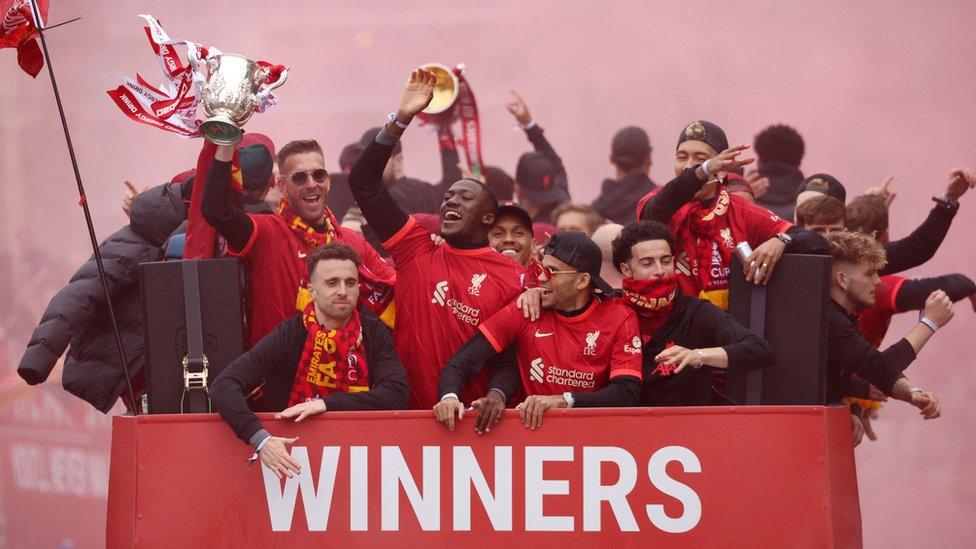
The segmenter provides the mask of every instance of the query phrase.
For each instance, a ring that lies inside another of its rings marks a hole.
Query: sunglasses
[[[540,263],[534,263],[534,273],[538,278],[547,280],[550,279],[556,275],[563,274],[577,274],[580,272],[576,270],[559,270],[551,266],[543,265]]]
[[[305,185],[310,175],[316,183],[322,183],[330,176],[326,169],[316,169],[314,170],[296,172],[291,175],[290,180],[296,185],[300,186]]]

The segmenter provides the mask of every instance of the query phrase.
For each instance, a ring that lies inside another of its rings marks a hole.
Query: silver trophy
[[[200,133],[207,140],[218,145],[232,145],[238,141],[242,133],[241,127],[247,122],[261,103],[270,95],[271,91],[284,84],[288,74],[287,70],[283,70],[278,80],[269,85],[264,83],[270,71],[254,61],[243,56],[235,54],[218,54],[206,60],[208,71],[206,82],[201,91],[201,100],[205,112],[208,117],[200,126]]]

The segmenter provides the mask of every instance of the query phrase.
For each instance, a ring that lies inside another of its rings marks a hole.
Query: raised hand
[[[976,171],[964,168],[955,168],[950,173],[950,178],[945,195],[952,200],[958,200],[968,190],[976,187]]]
[[[506,103],[506,108],[515,118],[520,125],[524,126],[533,121],[523,97],[514,89],[510,91],[513,96],[513,101]]]
[[[897,194],[890,190],[890,186],[894,179],[894,176],[889,176],[879,185],[868,189],[865,193],[867,195],[873,195],[881,197],[884,200],[886,208],[890,208],[890,206]]]
[[[755,157],[746,157],[740,158],[739,155],[751,147],[745,144],[741,144],[727,149],[707,161],[708,173],[710,177],[722,172],[727,172],[749,164],[755,161]]]
[[[131,217],[131,208],[133,200],[140,194],[148,190],[148,185],[143,187],[141,191],[137,190],[135,186],[127,180],[123,183],[126,189],[126,193],[123,199],[122,208],[127,217]]]
[[[418,67],[411,74],[405,86],[397,113],[397,120],[405,124],[410,122],[414,116],[428,106],[433,97],[433,93],[437,78],[434,73]]]
[[[929,295],[926,301],[923,313],[924,316],[933,322],[940,328],[944,326],[950,321],[953,316],[952,307],[952,301],[944,291],[940,290],[936,290]]]

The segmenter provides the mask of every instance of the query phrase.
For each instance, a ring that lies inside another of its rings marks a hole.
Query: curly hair
[[[836,223],[844,223],[846,218],[846,211],[844,206],[838,199],[825,195],[813,197],[805,201],[798,206],[795,213],[798,226],[816,225],[828,225]]]
[[[782,162],[797,168],[799,167],[805,152],[805,144],[801,135],[792,127],[786,125],[778,124],[767,127],[754,137],[754,149],[761,162]]]
[[[888,210],[884,198],[876,195],[862,195],[852,200],[846,207],[846,218],[845,225],[848,230],[867,234],[877,238],[883,233],[888,230],[889,224]]]
[[[886,256],[884,248],[877,240],[863,233],[844,231],[838,231],[826,236],[835,265],[839,263],[857,264],[866,262],[876,269],[880,269],[886,264]]]
[[[652,240],[665,240],[673,253],[674,247],[674,238],[667,226],[658,222],[644,220],[631,222],[624,227],[618,237],[611,242],[613,266],[619,270],[621,264],[629,262],[632,256],[632,250],[633,246],[642,242]]]

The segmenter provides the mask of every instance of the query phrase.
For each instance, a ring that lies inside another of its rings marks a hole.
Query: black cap
[[[529,231],[530,233],[534,235],[533,223],[531,217],[525,209],[513,203],[505,203],[507,204],[500,205],[495,215],[495,219],[496,223],[501,217],[508,215],[516,217]]]
[[[629,126],[618,131],[613,137],[611,147],[611,158],[613,163],[625,170],[634,169],[643,163],[652,150],[648,135],[641,127]]]
[[[379,127],[374,127],[366,131],[359,140],[359,145],[363,151],[375,140],[376,135],[380,132],[381,128]],[[399,138],[394,145],[392,155],[396,155],[402,153],[402,146]]]
[[[559,183],[555,176],[556,167],[546,155],[536,152],[530,152],[522,155],[519,159],[516,170],[516,181],[530,201],[539,208],[546,208],[570,201],[570,196],[565,181]]]
[[[600,277],[603,258],[599,246],[583,233],[563,231],[553,235],[548,242],[543,250],[543,255],[551,255],[576,269],[576,270],[590,274],[593,286],[609,296],[614,293],[614,289]]]
[[[808,191],[817,192],[839,200],[843,205],[846,201],[846,189],[838,180],[830,175],[821,173],[812,175],[806,178],[797,188],[797,196],[804,191]]]
[[[703,120],[696,120],[686,126],[682,131],[677,144],[678,145],[686,141],[700,141],[706,143],[719,153],[727,149],[729,145],[725,132],[719,127],[713,123]]]
[[[358,142],[345,146],[340,153],[338,160],[341,171],[349,171],[363,153],[364,149]]]
[[[238,152],[243,179],[243,188],[245,195],[252,197],[260,197],[268,187],[268,183],[272,174],[274,162],[271,152],[263,145],[256,144],[240,148]]]

